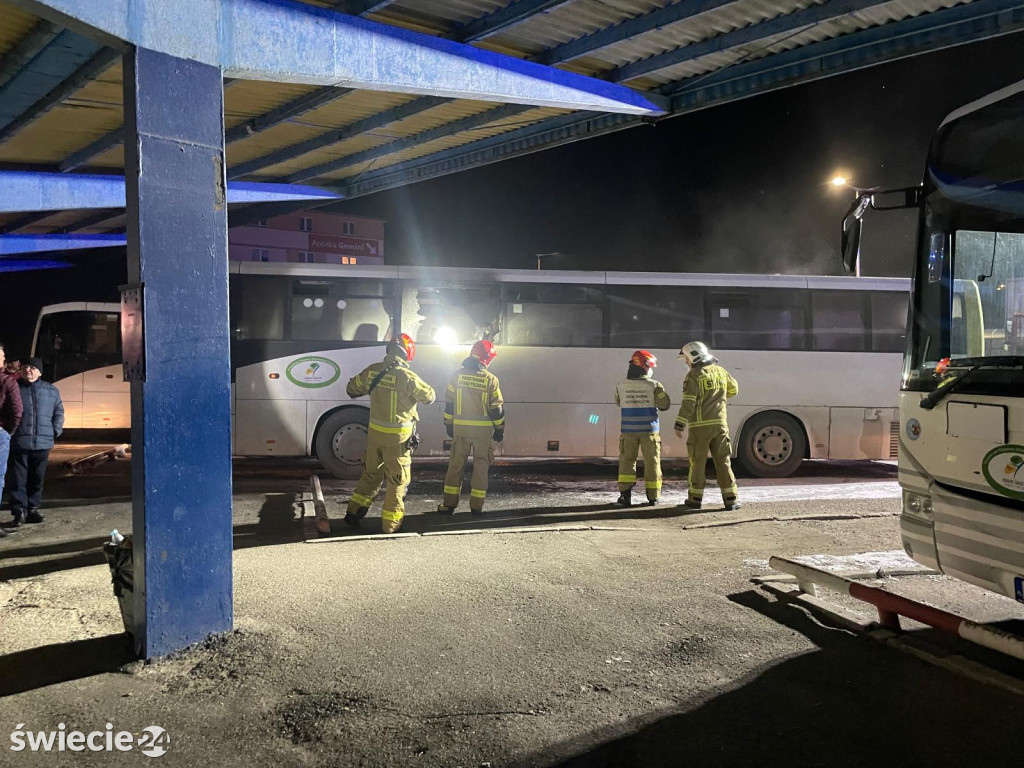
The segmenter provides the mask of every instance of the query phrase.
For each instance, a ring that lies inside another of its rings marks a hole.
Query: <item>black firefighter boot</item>
[[[444,515],[453,515],[456,508],[447,506],[442,503],[437,506],[437,513]]]
[[[621,507],[631,507],[632,505],[631,496],[632,490],[621,491],[618,498],[615,503]]]
[[[366,515],[368,511],[368,507],[361,507],[354,513],[347,511],[343,521],[350,527],[359,527],[362,520]]]

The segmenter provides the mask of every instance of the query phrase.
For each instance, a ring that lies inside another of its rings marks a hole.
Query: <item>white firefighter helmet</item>
[[[687,360],[692,364],[708,364],[716,361],[709,351],[706,345],[700,341],[694,341],[684,345],[681,349],[678,358]]]

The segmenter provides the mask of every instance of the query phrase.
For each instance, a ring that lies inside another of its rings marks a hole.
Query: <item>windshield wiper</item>
[[[959,358],[950,361],[950,365],[971,365],[971,367],[942,383],[919,402],[920,407],[929,410],[933,409],[946,396],[955,392],[980,369],[987,368],[1024,367],[1024,356],[999,356],[987,358]]]

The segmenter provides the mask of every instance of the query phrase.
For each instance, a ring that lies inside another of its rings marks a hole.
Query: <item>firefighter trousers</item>
[[[471,511],[482,511],[487,490],[489,468],[494,459],[494,450],[491,437],[470,437],[456,434],[453,440],[448,468],[444,481],[444,505],[453,509],[459,504],[465,467],[469,456],[473,456],[473,467],[471,479],[470,504]]]
[[[408,442],[396,442],[396,436],[369,429],[366,450],[364,457],[364,469],[348,504],[347,513],[356,515],[360,508],[369,508],[385,480],[387,484],[382,513],[382,532],[393,533],[400,528],[404,514],[404,500],[411,478],[411,452],[408,447]]]
[[[618,488],[620,492],[631,490],[637,481],[636,473],[638,454],[642,452],[644,467],[645,490],[649,501],[657,501],[662,487],[661,454],[661,442],[659,434],[621,434],[619,441],[619,463]]]
[[[732,447],[727,427],[713,425],[700,427],[690,427],[687,438],[689,499],[698,502],[702,500],[705,484],[705,465],[709,452],[714,463],[717,481],[722,493],[723,501],[727,504],[737,501],[738,490],[735,477],[731,467],[731,457]]]

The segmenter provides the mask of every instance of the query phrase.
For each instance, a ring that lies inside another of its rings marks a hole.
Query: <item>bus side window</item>
[[[807,348],[807,291],[798,289],[753,288],[731,289],[727,292],[712,292],[708,299],[713,335],[713,347],[721,349],[780,350],[802,350]]]
[[[329,280],[297,279],[292,281],[290,311],[291,309],[290,339],[305,341],[337,341],[378,343],[384,340],[390,329],[390,318],[383,284],[378,280]]]
[[[863,291],[822,290],[812,293],[812,348],[816,351],[866,351],[868,344],[867,337],[868,325],[866,295]]]
[[[489,338],[497,343],[501,343],[499,318],[500,298],[500,287],[491,285],[415,284],[404,286],[402,294],[402,331],[408,334],[419,344],[469,345],[483,338]]]
[[[903,352],[905,347],[906,325],[909,296],[901,292],[883,292],[877,291],[870,294],[871,314],[871,350],[875,352]]]
[[[240,279],[241,311],[236,310],[237,319],[233,335],[236,340],[280,340],[284,339],[286,301],[288,292],[288,279],[276,276],[242,275]],[[233,299],[232,303],[237,307],[237,303]]]
[[[526,284],[515,286],[506,286],[504,304],[504,343],[521,346],[545,346],[560,347],[589,346],[600,347],[604,345],[604,293],[596,287],[541,284]]]
[[[680,286],[659,286],[640,285],[636,286],[608,286],[610,314],[610,346],[615,347],[625,347],[675,348],[684,343],[681,339],[690,340],[704,337],[704,302],[702,289]]]

